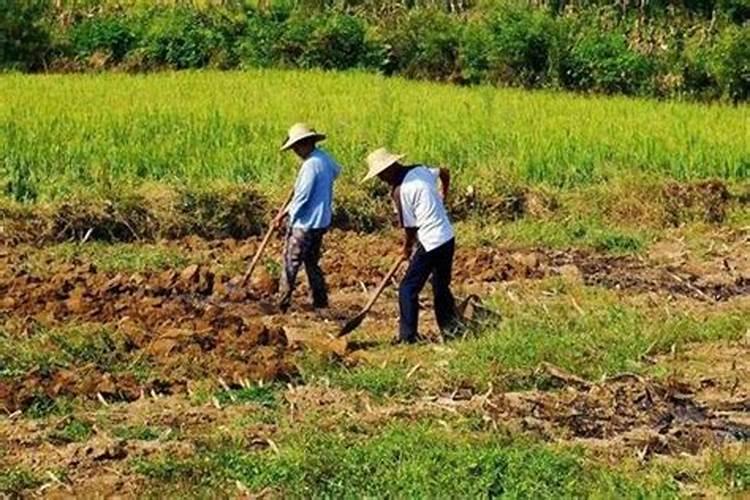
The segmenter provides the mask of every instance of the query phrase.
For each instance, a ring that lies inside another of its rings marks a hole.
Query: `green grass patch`
[[[577,450],[561,450],[529,442],[504,440],[492,435],[459,436],[416,424],[390,424],[373,436],[366,437],[309,431],[296,434],[280,444],[280,454],[268,452],[247,452],[238,444],[206,449],[193,459],[181,460],[170,457],[135,463],[135,470],[151,480],[151,484],[159,490],[169,486],[173,492],[210,490],[241,483],[251,491],[271,488],[287,498],[477,498],[492,497],[515,498],[575,498],[584,496],[606,498],[670,498],[677,495],[670,481],[633,480],[620,473],[589,463]]]
[[[25,416],[37,419],[42,419],[53,415],[60,416],[70,415],[73,411],[73,403],[71,399],[66,397],[61,397],[53,398],[41,392],[34,396],[24,411]]]
[[[105,272],[119,272],[130,273],[161,270],[175,268],[179,269],[187,265],[190,260],[180,249],[152,244],[111,243],[91,242],[83,244],[73,243],[63,243],[44,248],[39,255],[34,255],[43,262],[48,256],[67,262],[83,262],[90,263],[96,266],[98,270]]]
[[[315,379],[325,379],[332,385],[347,390],[363,390],[378,398],[394,396],[410,396],[415,394],[419,389],[417,377],[406,377],[412,367],[402,361],[390,360],[384,364],[377,365],[365,364],[359,364],[353,367],[347,367],[338,363],[334,363],[313,353],[309,353],[301,362],[300,366],[303,378],[309,382]]]
[[[76,442],[82,442],[89,439],[93,432],[93,424],[85,421],[73,418],[66,422],[62,427],[54,430],[49,434],[48,439],[54,443],[61,444]]]
[[[92,363],[103,369],[112,372],[124,369],[124,364],[128,359],[123,338],[110,328],[102,325],[67,325],[57,328],[41,328],[32,336],[20,338],[0,330],[0,378],[13,378],[24,374],[33,369],[37,369],[44,373],[50,373],[60,368]]]
[[[450,344],[457,351],[446,370],[449,381],[464,381],[483,386],[502,379],[511,387],[526,387],[541,382],[532,376],[533,369],[544,361],[591,379],[623,371],[641,371],[644,367],[643,360],[645,356],[667,351],[673,347],[678,349],[691,342],[738,339],[743,336],[750,321],[750,312],[741,309],[713,314],[676,310],[667,314],[663,309],[644,307],[623,302],[615,292],[594,288],[571,288],[563,282],[554,280],[545,284],[546,289],[531,291],[517,303],[499,298],[495,306],[505,317],[499,325],[480,332],[476,336]]]
[[[721,456],[712,461],[708,473],[712,483],[720,487],[726,488],[730,491],[736,493],[750,492],[750,452],[744,456],[738,457],[725,457]]]
[[[493,245],[498,244],[531,247],[540,246],[561,249],[573,247],[580,247],[618,254],[636,253],[644,249],[654,236],[650,231],[629,227],[606,224],[594,219],[543,220],[531,219],[522,219],[502,224],[481,224],[470,222],[459,228],[462,241],[470,245]]]
[[[215,396],[218,401],[223,405],[234,404],[255,404],[272,409],[276,407],[278,403],[279,393],[282,387],[278,385],[271,384],[267,384],[262,386],[256,385],[234,389],[224,390],[218,391]]]
[[[36,474],[31,471],[24,468],[12,467],[7,468],[0,468],[0,494],[15,496],[20,496],[27,490],[40,486],[43,482]]]

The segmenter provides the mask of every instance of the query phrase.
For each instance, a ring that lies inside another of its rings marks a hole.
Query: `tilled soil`
[[[268,266],[260,266],[249,287],[240,287],[241,269],[253,257],[258,241],[184,239],[160,243],[191,256],[196,263],[177,269],[131,273],[105,271],[82,259],[65,258],[30,247],[0,247],[0,326],[6,341],[33,339],[43,328],[70,325],[101,325],[118,334],[118,367],[94,361],[72,365],[40,365],[0,379],[0,408],[13,417],[0,424],[0,435],[9,445],[11,461],[35,468],[44,460],[70,471],[86,492],[136,492],[138,479],[113,466],[129,458],[165,453],[177,456],[194,454],[191,440],[162,444],[118,440],[100,432],[84,443],[69,443],[64,448],[48,443],[49,430],[18,416],[41,401],[61,397],[82,398],[115,408],[121,416],[144,406],[153,412],[152,423],[171,415],[169,427],[214,426],[230,418],[222,410],[190,407],[183,395],[191,395],[195,385],[207,381],[232,389],[262,381],[295,381],[301,345],[352,364],[366,360],[369,343],[332,339],[342,321],[356,312],[391,264],[399,249],[397,234],[365,235],[334,231],[326,237],[324,263],[334,311],[320,315],[309,308],[304,274],[291,313],[281,316],[273,305],[277,284]],[[310,410],[321,410],[321,426],[339,413],[376,427],[392,418],[418,418],[442,412],[469,414],[480,411],[485,422],[511,427],[549,440],[581,442],[628,451],[644,458],[654,454],[696,453],[713,445],[750,439],[746,386],[739,382],[710,382],[692,377],[676,377],[666,383],[626,374],[594,384],[552,369],[548,375],[561,383],[557,390],[479,395],[422,397],[412,401],[381,404],[362,394],[315,386],[292,386],[285,393],[291,421]],[[557,277],[579,284],[611,288],[629,294],[646,293],[712,304],[750,295],[750,257],[743,246],[715,255],[708,264],[672,259],[612,255],[585,250],[517,249],[486,247],[459,247],[453,274],[457,292],[462,296],[509,282]],[[386,294],[367,321],[376,327],[378,340],[396,326],[393,299]],[[132,368],[145,363],[151,368],[147,375],[137,376]],[[706,390],[719,384],[732,388],[705,397]],[[266,255],[279,256],[280,241],[275,240]],[[271,447],[267,432],[257,446]],[[739,372],[748,371],[744,360]]]
[[[48,397],[83,395],[108,399],[132,401],[145,392],[168,393],[185,391],[189,381],[217,376],[232,382],[294,378],[295,369],[292,355],[297,342],[289,342],[290,331],[296,338],[301,330],[309,340],[317,318],[298,306],[290,316],[277,316],[272,297],[278,286],[266,269],[259,270],[250,287],[240,287],[240,276],[228,274],[220,263],[233,259],[246,262],[253,254],[257,241],[240,242],[233,240],[208,241],[190,238],[168,244],[205,257],[206,265],[193,264],[182,269],[130,274],[99,271],[92,263],[50,257],[31,266],[30,254],[16,247],[0,248],[0,315],[7,331],[22,338],[33,334],[34,325],[52,326],[68,322],[109,324],[125,337],[125,349],[134,361],[145,359],[159,367],[160,377],[138,382],[131,373],[118,374],[96,365],[39,370],[0,383],[0,403],[10,412],[28,407],[42,394]],[[455,264],[455,282],[465,287],[559,275],[588,285],[599,285],[633,293],[654,292],[706,301],[719,301],[750,294],[750,275],[744,274],[746,261],[729,267],[725,275],[700,276],[692,269],[671,265],[658,265],[642,259],[584,251],[526,250],[485,247],[460,249]],[[375,287],[391,260],[389,256],[398,246],[394,236],[357,235],[335,231],[327,237],[324,263],[329,286],[339,300],[328,319],[343,320],[365,301],[364,290]],[[342,354],[342,349],[317,340],[310,345]],[[306,302],[304,282],[298,292],[298,304]],[[278,255],[280,248],[277,240],[268,255]]]

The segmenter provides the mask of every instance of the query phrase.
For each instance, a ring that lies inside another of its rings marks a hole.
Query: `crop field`
[[[328,498],[392,497],[623,498],[742,497],[750,494],[750,111],[747,106],[707,105],[476,87],[454,87],[363,74],[270,71],[0,76],[0,496]],[[393,227],[385,189],[360,183],[366,153],[383,144],[408,154],[409,160],[450,167],[455,179],[449,209],[458,233],[453,285],[459,299],[474,295],[498,315],[481,315],[461,338],[442,338],[432,317],[429,288],[423,293],[421,331],[428,341],[411,346],[390,345],[398,324],[396,279],[361,326],[348,337],[335,338],[342,322],[358,312],[399,254],[401,233]],[[248,286],[238,286],[268,223],[295,178],[296,159],[278,150],[289,124],[304,119],[329,135],[324,145],[344,167],[336,189],[335,224],[325,237],[322,263],[331,295],[331,311],[313,311],[304,276],[287,315],[275,308],[282,238],[276,234]]]

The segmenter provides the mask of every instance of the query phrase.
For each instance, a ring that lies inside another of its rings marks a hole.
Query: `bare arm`
[[[447,203],[449,193],[450,185],[451,178],[449,170],[445,168],[439,168],[439,178],[441,182],[443,203]]]
[[[415,245],[417,240],[417,228],[404,228],[405,232],[405,237],[403,247],[403,258],[406,260],[410,259]]]

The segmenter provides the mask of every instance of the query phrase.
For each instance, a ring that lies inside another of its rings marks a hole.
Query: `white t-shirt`
[[[437,189],[437,182],[439,175],[439,169],[430,169],[423,166],[417,166],[409,170],[398,189],[403,228],[417,228],[417,238],[427,252],[435,249],[454,238],[454,232],[443,203]]]

